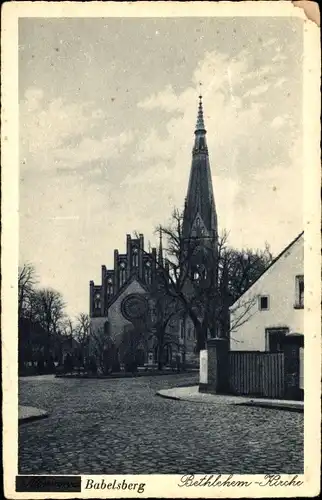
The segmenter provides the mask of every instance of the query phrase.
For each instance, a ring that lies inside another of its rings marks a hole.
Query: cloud
[[[262,94],[266,93],[270,86],[269,84],[262,84],[248,91],[244,94],[244,97],[247,97],[258,96]]]
[[[274,87],[277,88],[282,86],[287,82],[287,78],[283,77],[281,77],[274,83]]]
[[[114,136],[105,135],[107,117],[101,108],[96,108],[92,102],[84,102],[80,104],[72,103],[67,103],[61,98],[57,98],[49,102],[45,101],[43,89],[31,88],[26,91],[24,98],[20,104],[21,157],[26,168],[41,171],[55,168],[68,169],[74,169],[86,162],[109,158],[114,158],[122,152],[133,140],[134,136],[132,131],[126,131]]]
[[[181,108],[181,104],[178,99],[171,85],[167,85],[165,89],[158,93],[155,93],[150,96],[142,101],[138,102],[138,107],[144,109],[152,110],[157,108],[161,108],[168,112],[172,112],[177,110]]]
[[[56,149],[54,153],[54,160],[57,168],[58,167],[73,169],[77,168],[81,164],[100,160],[104,161],[107,157],[109,159],[118,157],[125,147],[133,142],[134,134],[130,131],[121,133],[119,136],[111,137],[103,137],[99,139],[95,139],[88,137],[81,139],[79,145]]]
[[[279,52],[272,58],[272,62],[275,63],[281,62],[287,60],[287,57]]]
[[[25,103],[24,103],[26,110],[27,113],[33,112],[34,110],[38,109],[41,103],[44,94],[42,89],[34,88],[29,88],[25,93]]]
[[[152,128],[147,134],[145,140],[138,143],[135,154],[135,160],[141,161],[148,160],[154,158],[160,158],[166,160],[170,160],[172,155],[172,150],[173,149],[169,148],[168,139],[163,140],[159,135],[155,128]]]
[[[287,122],[287,115],[284,115],[280,116],[276,116],[272,121],[270,126],[273,128],[278,129],[279,129],[284,126]]]
[[[262,46],[264,48],[268,47],[276,43],[277,42],[277,38],[272,38],[268,40],[263,43]]]

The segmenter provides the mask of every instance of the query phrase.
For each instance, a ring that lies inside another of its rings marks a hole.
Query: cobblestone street
[[[195,403],[165,399],[154,395],[157,390],[196,383],[196,373],[127,379],[65,379],[48,376],[20,379],[19,403],[40,408],[49,412],[49,418],[19,426],[19,473],[42,474],[64,474],[181,473],[303,473],[303,414],[285,411],[222,404],[217,407],[204,403]]]

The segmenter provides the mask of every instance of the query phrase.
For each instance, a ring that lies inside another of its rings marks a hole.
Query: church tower
[[[215,310],[218,299],[217,289],[218,243],[217,215],[215,205],[206,136],[206,130],[204,122],[202,96],[199,96],[199,101],[191,168],[187,194],[185,202],[182,231],[182,239],[184,262],[183,266],[189,277],[187,281],[186,293],[195,299],[197,314],[205,330],[202,337],[217,336],[217,322],[209,319],[215,319]],[[188,321],[185,328],[189,330]]]

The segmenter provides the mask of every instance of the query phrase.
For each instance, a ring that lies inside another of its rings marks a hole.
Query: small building
[[[304,321],[304,233],[302,232],[276,257],[264,272],[251,286],[230,308],[230,346],[232,351],[255,351],[278,352],[284,351],[285,344],[294,343],[303,347]]]
[[[232,394],[283,399],[304,399],[304,380],[303,376],[304,358],[304,233],[302,232],[279,254],[259,277],[230,308],[230,342],[224,338],[207,339],[207,352],[201,352],[200,390],[204,392],[223,392]]]

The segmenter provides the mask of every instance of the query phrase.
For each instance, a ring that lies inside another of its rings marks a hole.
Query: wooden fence
[[[251,395],[272,398],[283,398],[284,394],[284,353],[271,353],[252,351],[229,351],[229,388],[231,393],[241,395]]]

